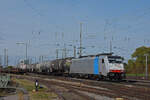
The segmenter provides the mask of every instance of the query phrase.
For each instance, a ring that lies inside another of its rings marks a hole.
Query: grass
[[[15,92],[15,89],[10,89],[4,88],[0,88],[0,96],[6,96],[14,94],[12,93]]]
[[[30,98],[30,100],[52,100],[57,98],[57,95],[52,92],[48,92],[48,90],[46,86],[43,86],[43,88],[40,88],[39,91],[35,92],[35,89],[34,82],[24,79],[13,79],[13,81],[16,81],[14,82],[19,83],[19,85],[27,90],[29,94]],[[19,95],[21,95],[20,92]]]
[[[145,77],[145,74],[126,74],[126,76],[136,76]],[[150,73],[149,76],[150,78]]]
[[[53,93],[39,92],[34,92],[36,93],[31,93],[31,97],[30,95],[31,99],[32,100],[50,100],[58,98],[56,97],[58,96]]]

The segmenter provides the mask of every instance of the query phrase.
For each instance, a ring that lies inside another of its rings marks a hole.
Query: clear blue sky
[[[86,49],[84,51],[84,55],[89,54],[94,54],[102,52],[108,52],[109,48],[110,40],[112,41],[114,53],[123,56],[127,59],[131,57],[130,56],[137,47],[145,45],[145,46],[149,46],[150,42],[150,6],[150,0],[1,0],[0,3],[0,48],[0,54],[3,55],[3,49],[8,47],[9,55],[9,59],[11,64],[15,64],[18,59],[22,58],[25,54],[25,46],[21,45],[16,45],[16,42],[26,42],[30,41],[30,45],[28,47],[28,54],[30,57],[44,55],[49,57],[45,59],[54,59],[56,54],[55,53],[56,48],[62,49],[65,42],[68,49],[72,50],[72,47],[68,46],[70,44],[77,45],[75,46],[79,47],[79,42],[80,22],[84,23],[83,24],[83,45]],[[56,46],[56,42],[60,44],[60,46]],[[72,51],[70,51],[68,55],[72,55]],[[62,34],[65,34],[63,39]]]

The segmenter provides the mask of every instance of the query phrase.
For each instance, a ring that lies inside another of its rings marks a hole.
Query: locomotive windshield
[[[122,63],[123,62],[123,58],[119,56],[108,56],[108,59],[109,63]]]

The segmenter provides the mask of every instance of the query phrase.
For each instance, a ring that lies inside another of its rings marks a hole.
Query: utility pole
[[[66,44],[64,42],[64,48],[62,50],[62,58],[66,58],[67,57],[67,53]]]
[[[42,56],[42,63],[44,60],[44,56],[42,54],[41,58]]]
[[[39,56],[39,61],[41,64],[41,56]]]
[[[64,49],[61,50],[62,54],[62,60],[64,57]]]
[[[32,58],[28,58],[29,62],[29,64],[32,64]]]
[[[74,46],[74,58],[76,58],[76,46]]]
[[[58,49],[56,49],[56,59],[58,59],[58,53],[59,53]]]
[[[66,45],[65,43],[64,54],[64,58],[68,57],[67,56],[67,52]]]
[[[35,57],[35,64],[36,62],[36,55]]]
[[[112,53],[112,41],[110,39],[110,53]]]
[[[82,54],[82,23],[80,23],[80,51],[79,55],[81,58]]]
[[[28,53],[27,49],[28,51],[27,47],[27,43],[25,43],[26,47],[26,59],[25,57],[27,63],[28,62],[27,59],[28,61],[27,54]]]
[[[146,80],[148,77],[148,54],[143,55],[146,57],[146,63],[145,74]]]
[[[67,54],[66,55],[67,51],[66,53],[66,48],[64,48],[64,58],[66,58]]]
[[[6,47],[4,50],[4,67],[6,67]]]
[[[0,65],[2,68],[2,55],[0,55]]]
[[[42,55],[39,56],[39,61],[40,63],[44,61],[44,56]]]
[[[7,67],[8,67],[8,49],[5,48],[4,51],[4,66]]]
[[[7,50],[6,62],[6,66],[8,67],[8,52]]]

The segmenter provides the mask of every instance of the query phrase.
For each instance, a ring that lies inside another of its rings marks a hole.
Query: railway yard
[[[48,87],[48,89],[58,95],[58,98],[56,99],[63,100],[149,100],[150,98],[150,81],[145,81],[147,80],[142,81],[140,80],[136,81],[130,80],[126,80],[118,82],[114,81],[100,81],[85,79],[81,79],[65,77],[55,76],[42,75],[34,74],[29,74],[25,75],[11,75],[14,77],[18,79],[26,79],[35,82],[33,81],[38,80],[40,85],[41,84],[42,84]]]
[[[1,23],[0,30],[0,100],[150,100],[150,27],[150,0],[0,0],[0,7],[1,12],[0,21]]]
[[[23,62],[19,64],[16,68],[1,68],[0,72],[10,74],[11,76],[11,81],[17,84],[16,87],[13,87],[18,95],[20,94],[18,91],[21,91],[21,97],[19,95],[20,100],[76,100],[150,100],[150,81],[147,73],[145,77],[128,76],[126,73],[125,65],[123,62],[123,57],[115,55],[112,53],[100,53],[102,54],[92,55],[83,56],[76,58],[72,57],[72,58],[57,59],[51,60],[35,63],[27,64]],[[18,96],[15,95],[12,100],[15,100]],[[7,98],[1,100],[11,100]],[[6,81],[4,78],[2,83]],[[12,88],[11,86],[7,89]]]

